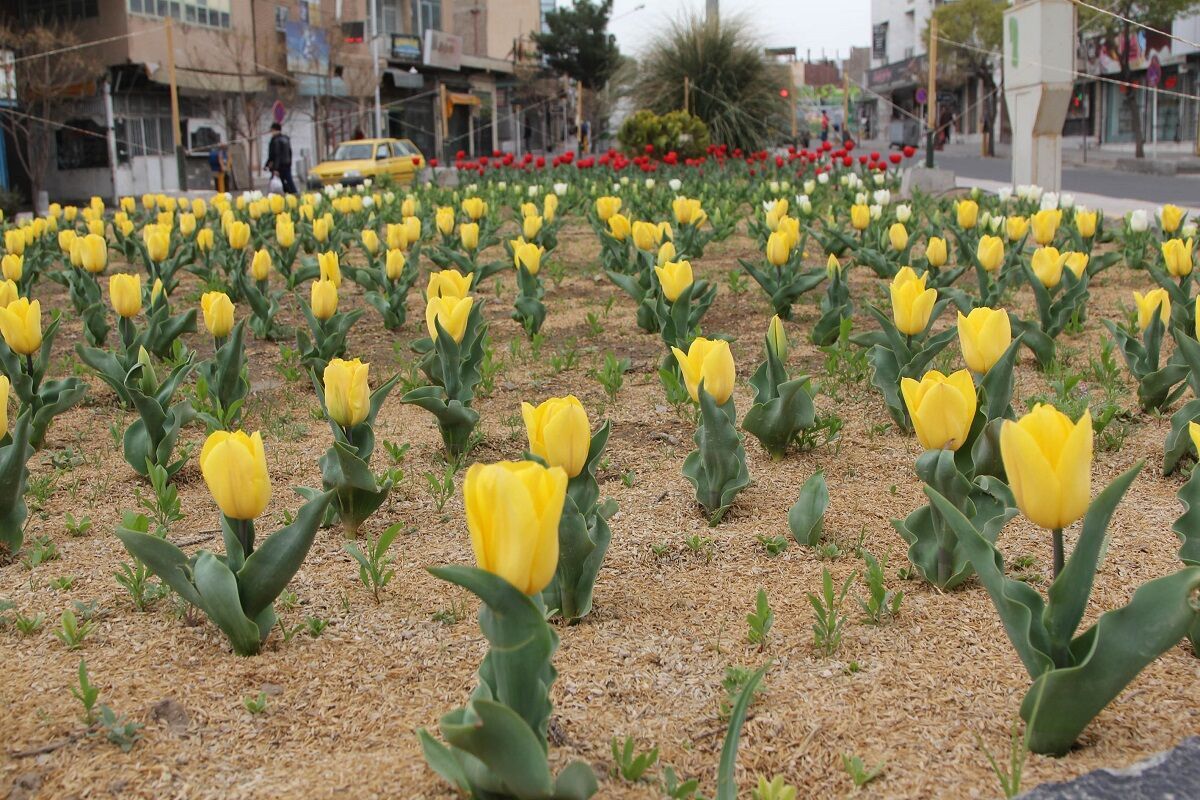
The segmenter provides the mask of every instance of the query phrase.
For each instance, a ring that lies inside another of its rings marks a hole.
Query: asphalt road
[[[1155,204],[1176,203],[1191,206],[1200,205],[1200,176],[1193,175],[1169,177],[1138,174],[1100,167],[1084,168],[1070,166],[1063,169],[1063,191],[1095,194],[1111,197],[1133,199]],[[1011,176],[1011,161],[1007,158],[994,158],[936,153],[935,166],[952,170],[961,177],[1008,182]]]

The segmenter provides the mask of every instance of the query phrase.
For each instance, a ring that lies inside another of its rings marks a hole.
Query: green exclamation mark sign
[[[1015,16],[1009,18],[1009,37],[1011,44],[1011,66],[1014,68],[1018,67],[1018,34],[1019,30],[1018,26],[1018,22]]]

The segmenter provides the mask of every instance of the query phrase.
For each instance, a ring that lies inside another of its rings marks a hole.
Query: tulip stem
[[[1056,579],[1062,571],[1064,566],[1064,550],[1063,533],[1061,528],[1053,529],[1053,576]]]
[[[35,395],[39,388],[39,381],[34,369],[34,364],[32,354],[26,354],[26,365],[28,373],[33,382],[33,391]]]

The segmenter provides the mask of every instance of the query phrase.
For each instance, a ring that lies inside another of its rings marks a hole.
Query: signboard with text
[[[420,38],[414,35],[394,34],[391,38],[390,57],[394,60],[416,63],[422,62],[422,47]]]
[[[463,41],[461,36],[450,34],[432,29],[426,29],[424,41],[424,64],[432,67],[450,70],[457,70],[461,68],[463,49]]]

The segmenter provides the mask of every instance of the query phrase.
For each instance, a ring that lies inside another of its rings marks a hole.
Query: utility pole
[[[181,125],[176,72],[172,18],[168,15],[165,20],[166,53],[170,94],[173,140],[177,166],[179,191],[187,191],[187,179],[185,158],[181,130]]]
[[[719,22],[719,0],[706,0],[706,22],[713,23]]]
[[[926,166],[931,169],[934,165],[934,144],[937,121],[937,90],[938,26],[936,16],[931,16],[930,20],[928,56],[929,64],[927,98]]]
[[[843,120],[842,124],[843,132],[843,143],[850,139],[850,134],[849,95],[850,97],[849,84],[849,75],[843,70]]]
[[[690,77],[685,75],[683,81],[683,110],[686,112],[690,112]]]
[[[378,50],[378,43],[380,36],[378,20],[378,6],[379,0],[370,0],[370,28],[371,42],[370,51],[373,64],[374,88],[374,103],[375,135],[380,138],[386,135],[383,125],[381,98],[381,91],[380,58]]]

